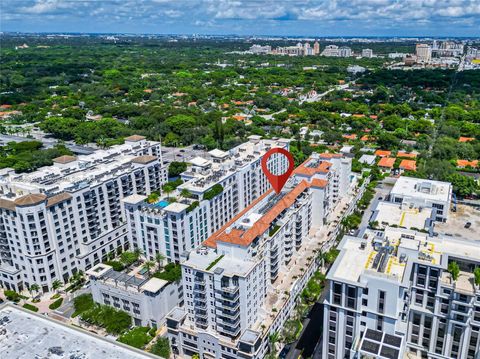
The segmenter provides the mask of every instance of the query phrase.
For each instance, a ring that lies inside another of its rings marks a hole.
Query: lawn
[[[168,263],[163,269],[162,271],[159,271],[153,274],[154,277],[165,280],[169,282],[175,282],[180,280],[181,278],[181,266],[178,264],[172,263]]]
[[[124,333],[131,325],[132,321],[130,316],[125,312],[106,305],[101,305],[95,304],[93,308],[83,312],[80,314],[82,319],[87,322],[91,324],[103,327],[110,334],[118,335]]]
[[[165,337],[160,337],[151,348],[151,353],[160,356],[164,358],[169,358],[170,356],[170,347],[168,339]]]
[[[141,349],[145,347],[153,338],[155,333],[151,328],[147,327],[136,327],[120,336],[118,339],[119,342],[123,343],[136,348]]]

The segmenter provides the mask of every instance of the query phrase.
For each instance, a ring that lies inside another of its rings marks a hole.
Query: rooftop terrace
[[[480,254],[478,241],[472,240],[459,240],[447,237],[431,237],[426,233],[398,228],[387,227],[384,232],[376,231],[366,231],[367,238],[361,238],[345,236],[340,245],[341,253],[328,275],[331,278],[336,278],[357,283],[362,275],[374,275],[402,283],[406,266],[408,262],[413,260],[446,267],[449,257],[459,258],[474,261],[480,261]]]
[[[201,193],[207,190],[214,184],[222,181],[235,173],[240,169],[262,157],[270,149],[276,147],[284,147],[290,141],[286,139],[272,140],[260,140],[255,138],[234,148],[227,152],[216,150],[210,151],[208,157],[203,159],[199,158],[194,158],[191,162],[191,166],[181,175],[185,183],[179,186],[179,190],[185,188],[194,193]]]
[[[139,157],[136,154],[143,149],[159,144],[158,142],[144,141],[138,141],[136,142],[129,142],[104,150],[99,150],[89,155],[82,155],[77,157],[69,156],[64,156],[57,159],[54,165],[40,168],[34,172],[28,173],[16,174],[13,170],[9,171],[3,170],[0,176],[0,198],[12,200],[29,193],[44,193],[48,196],[65,191],[75,191],[84,187],[101,183],[115,176],[122,174],[135,167],[131,161]]]

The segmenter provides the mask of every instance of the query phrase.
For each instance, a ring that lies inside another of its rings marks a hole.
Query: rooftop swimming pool
[[[160,202],[154,204],[155,208],[156,207],[164,208],[170,204],[169,202],[165,200],[163,200],[159,201]]]

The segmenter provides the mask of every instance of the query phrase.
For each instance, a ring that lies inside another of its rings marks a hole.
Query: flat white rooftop
[[[341,253],[329,273],[328,277],[357,283],[362,275],[374,275],[399,282],[403,280],[406,264],[411,260],[428,262],[435,265],[446,265],[446,256],[464,258],[475,261],[480,261],[480,241],[476,240],[454,239],[450,237],[430,237],[427,233],[401,228],[387,227],[383,233],[383,239],[387,239],[392,249],[397,248],[397,252],[393,251],[387,258],[383,270],[379,270],[375,263],[375,258],[380,251],[373,244],[373,239],[379,239],[376,235],[377,231],[367,231],[367,239],[348,236],[344,237],[339,247]],[[403,260],[401,254],[406,255]]]
[[[450,183],[410,177],[400,176],[391,190],[391,195],[395,195],[419,198],[432,201],[447,202],[449,201],[451,194],[452,188]]]
[[[380,226],[385,225],[395,225],[409,229],[413,228],[422,229],[428,228],[426,221],[432,217],[432,209],[427,207],[421,208],[410,208],[408,205],[381,201],[383,202],[379,202],[375,210],[378,211],[374,219],[374,220],[378,222]]]
[[[248,260],[242,260],[226,255],[225,256],[218,252],[214,249],[205,247],[201,247],[196,250],[190,252],[189,257],[183,264],[198,270],[213,272],[220,267],[224,270],[224,274],[229,275],[234,275],[245,276],[253,269],[256,264],[255,262]]]
[[[98,358],[107,359],[114,359],[123,358],[138,359],[153,358],[153,356],[110,341],[82,330],[71,327],[33,313],[29,313],[17,308],[7,305],[0,309],[0,358],[22,359],[45,358],[84,359]]]
[[[262,157],[270,149],[276,147],[285,147],[290,141],[285,139],[272,140],[268,139],[250,138],[250,141],[243,143],[227,152],[216,149],[209,152],[208,159],[197,157],[190,161],[191,167],[181,175],[185,182],[178,187],[179,190],[186,189],[193,193],[202,193],[211,188],[214,184],[219,183],[230,176],[234,175],[238,171]]]
[[[127,142],[122,145],[118,145],[105,150],[99,150],[89,155],[81,155],[76,157],[66,156],[67,160],[58,162],[54,165],[42,167],[33,172],[29,173],[16,174],[13,170],[9,171],[2,171],[3,175],[0,175],[0,198],[13,200],[26,194],[33,193],[44,193],[48,195],[67,191],[72,192],[89,185],[99,184],[116,176],[123,174],[134,167],[132,160],[138,157],[137,153],[159,143],[151,141],[144,141],[140,142]]]

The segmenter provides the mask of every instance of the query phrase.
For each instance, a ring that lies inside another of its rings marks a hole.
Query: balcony
[[[205,281],[203,277],[201,277],[195,276],[194,278],[194,282],[196,283],[205,285]]]
[[[219,326],[223,328],[218,330],[229,336],[235,337],[239,335],[240,333],[240,326],[235,327],[231,327],[222,325],[221,326]]]
[[[228,293],[222,294],[222,296],[220,297],[216,297],[218,301],[224,301],[228,303],[236,303],[239,299],[239,292],[237,292],[232,294]]]
[[[197,318],[206,319],[204,320],[208,319],[208,315],[206,311],[207,310],[197,310],[197,309],[196,307],[195,313],[195,317]]]
[[[270,250],[270,254],[273,258],[274,257],[278,254],[278,246],[276,246],[276,247]]]
[[[195,299],[206,300],[206,295],[204,293],[200,293],[196,292],[195,294],[194,292],[194,297]]]
[[[234,302],[230,303],[231,302],[221,300],[217,300],[217,307],[222,310],[225,311],[229,311],[233,312],[238,310],[239,308],[239,304],[238,302]]]
[[[225,292],[229,294],[234,294],[238,292],[239,290],[239,289],[238,285],[233,285],[231,286],[223,286],[219,289],[216,291],[223,295],[223,292]]]
[[[224,325],[233,326],[235,326],[239,324],[240,318],[239,314],[238,314],[234,316],[225,316],[221,314],[218,314],[217,317],[217,323]]]

